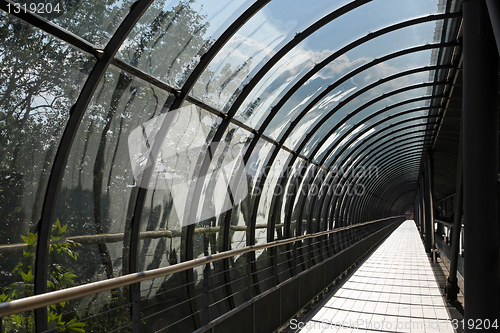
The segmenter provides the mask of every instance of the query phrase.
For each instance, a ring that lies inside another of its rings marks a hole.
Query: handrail
[[[67,240],[82,244],[87,244],[112,243],[119,242],[124,240],[124,233],[108,233],[106,234],[83,235],[66,237],[65,240]],[[173,230],[143,231],[139,233],[139,239],[148,239],[171,238],[181,237],[183,231],[179,229],[175,229]],[[29,246],[25,243],[15,243],[13,244],[0,245],[0,253],[12,252],[22,250]],[[195,229],[194,234],[205,234],[216,233],[220,231],[220,226],[214,227],[204,227]],[[230,231],[247,231],[247,226],[238,226],[230,225]],[[257,224],[255,228],[258,229],[263,229],[269,226],[266,224]],[[284,226],[284,224],[276,224],[275,227],[277,229]]]
[[[111,279],[89,283],[82,285],[32,296],[7,302],[0,303],[0,318],[14,314],[32,310],[46,306],[63,302],[137,283],[143,281],[173,274],[215,261],[250,252],[274,247],[325,235],[386,220],[404,218],[404,215],[400,215],[382,219],[366,222],[331,230],[279,240],[263,244],[247,246],[243,248],[226,251],[180,263],[166,267],[135,273],[125,275]]]
[[[87,244],[112,243],[119,242],[124,240],[124,233],[108,233],[106,234],[83,235],[66,237],[65,240],[67,240],[82,244]],[[139,233],[139,239],[148,239],[171,238],[181,237],[183,231],[179,229],[175,229],[173,230],[143,231]],[[15,243],[13,244],[0,245],[0,253],[12,252],[22,250],[29,246],[25,243]],[[220,226],[210,227],[195,228],[194,234],[205,234],[216,233],[220,231]],[[230,231],[247,231],[248,227],[246,226],[238,226],[230,225]],[[266,224],[257,224],[255,228],[258,229],[263,229],[269,226]],[[284,226],[284,224],[276,224],[275,227],[277,229]]]
[[[448,228],[452,228],[453,227],[453,223],[451,222],[446,222],[438,219],[434,219],[435,224],[436,223],[439,223],[444,225],[448,227]],[[464,227],[463,223],[462,222],[461,229],[465,228]]]

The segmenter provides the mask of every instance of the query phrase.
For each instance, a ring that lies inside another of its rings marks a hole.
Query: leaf
[[[37,237],[37,233],[33,233],[29,232],[27,237],[25,236],[21,236],[21,237],[25,243],[29,246],[36,244]]]
[[[4,302],[8,300],[10,297],[8,296],[4,293],[2,294],[0,294],[0,302]]]
[[[26,274],[23,272],[21,272],[21,275],[24,281],[29,283],[33,281],[34,277],[34,275],[33,275],[31,270]]]
[[[51,229],[54,231],[56,231],[57,229],[58,234],[62,234],[62,233],[66,232],[67,226],[68,225],[61,226],[61,224],[58,218],[56,220],[55,226]]]
[[[73,319],[69,321],[66,325],[66,326],[70,331],[74,332],[85,333],[85,331],[81,328],[85,326],[85,323],[83,322],[75,322],[77,318],[73,318]]]
[[[35,253],[30,251],[23,250],[23,256],[28,258],[32,257],[30,258],[35,258]]]

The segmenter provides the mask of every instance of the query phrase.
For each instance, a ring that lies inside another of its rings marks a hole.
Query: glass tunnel
[[[458,207],[458,186],[462,108],[464,15],[461,0],[153,0],[47,0],[39,2],[0,0],[0,219],[0,332],[272,332],[279,329],[405,219],[415,219],[427,247],[450,246],[454,207]],[[479,0],[487,16],[497,6]],[[492,150],[498,154],[498,139],[493,139]],[[463,254],[463,230],[458,251]],[[498,53],[493,37],[493,46],[497,63]]]

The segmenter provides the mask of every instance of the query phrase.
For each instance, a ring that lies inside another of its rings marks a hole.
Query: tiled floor
[[[326,300],[321,308],[301,322],[294,323],[295,328],[301,327],[300,333],[335,332],[343,333],[380,332],[429,332],[454,333],[448,315],[417,229],[413,221],[406,221],[388,237],[382,245],[367,259],[330,299]]]

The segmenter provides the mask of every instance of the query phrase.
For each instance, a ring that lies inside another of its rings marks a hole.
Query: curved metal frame
[[[390,154],[387,158],[383,159],[383,166],[384,168],[386,164],[392,163],[393,159],[401,159],[402,157],[403,156],[399,155],[399,151],[397,151],[392,154]],[[372,186],[368,186],[364,184],[359,185],[361,186],[367,191],[371,193],[376,193],[376,190],[373,188],[377,188],[379,187]],[[391,173],[389,170],[385,170],[385,174],[388,176],[377,177],[380,179],[385,180],[384,178],[390,177]],[[376,195],[379,197],[378,202],[382,197],[385,200],[389,201],[391,200],[385,199],[382,192],[382,194]],[[412,152],[418,156],[422,153],[420,152]],[[343,209],[340,214],[345,217],[345,213],[343,213]],[[405,163],[407,161],[401,161],[400,165],[401,164]],[[391,170],[397,167],[397,165],[393,166]],[[343,201],[343,206],[346,203]],[[418,146],[421,143],[417,143]],[[400,148],[405,148],[404,146]],[[343,198],[343,199],[344,200],[347,198]]]
[[[384,166],[389,163],[392,163],[393,160],[397,160],[398,159],[401,161],[402,158],[407,158],[412,157],[414,156],[418,158],[422,156],[422,151],[412,151],[408,152],[408,151],[405,152],[401,155],[399,151],[396,151],[385,157],[380,163],[383,163]],[[366,188],[368,186],[363,183],[360,185]],[[373,191],[372,187],[370,187],[370,191]],[[386,174],[388,173],[387,171]]]
[[[83,116],[99,82],[110,64],[117,61],[114,56],[132,29],[151,4],[153,0],[138,0],[132,5],[129,13],[125,18],[102,52],[89,43],[49,22],[33,14],[25,13],[16,16],[45,31],[50,33],[85,52],[92,54],[98,59],[71,111],[54,159],[45,194],[39,227],[39,239],[37,245],[37,257],[35,271],[35,294],[46,293],[47,260],[50,236],[50,228],[54,219],[55,206],[70,151]],[[212,148],[217,150],[217,145],[245,99],[270,70],[291,50],[302,41],[323,26],[342,15],[355,9],[372,0],[355,0],[332,12],[314,23],[284,46],[260,68],[245,87],[223,119],[215,134]],[[462,13],[448,13],[418,18],[398,23],[369,34],[350,43],[328,57],[306,74],[279,100],[278,104],[269,114],[255,134],[245,154],[246,162],[266,128],[277,112],[307,80],[337,58],[352,49],[382,35],[416,24],[459,17]],[[170,127],[173,116],[186,99],[193,86],[215,56],[229,40],[249,19],[266,5],[271,0],[258,0],[227,28],[202,58],[180,90],[170,88],[166,85],[161,87],[177,96],[169,109],[167,120],[162,124],[159,134],[160,138],[165,137]],[[303,206],[309,201],[308,228],[312,228],[312,222],[317,209],[318,219],[316,229],[320,226],[320,217],[325,200],[342,203],[344,196],[328,195],[330,187],[343,182],[344,186],[355,184],[346,178],[339,178],[331,174],[331,169],[311,162],[326,140],[314,148],[313,153],[304,161],[317,167],[306,182],[320,184],[320,192],[326,189],[326,193],[320,196],[307,193],[300,198],[302,206],[299,212],[300,218],[304,212]],[[137,251],[140,221],[148,190],[139,186],[135,200],[131,194],[129,206],[132,212],[129,267],[131,272],[137,271]],[[315,98],[319,101],[331,91],[350,78],[377,64],[395,57],[423,50],[456,46],[458,43],[442,43],[415,47],[407,50],[402,50],[375,60],[356,69],[331,85]],[[327,114],[322,120],[328,119],[350,101],[363,93],[387,81],[421,71],[443,69],[451,66],[434,66],[399,73],[372,84],[349,96]],[[266,159],[266,167],[272,166],[277,155],[283,147],[284,142],[303,117],[315,104],[309,104],[299,117],[289,127]],[[318,122],[300,144],[298,149],[293,151],[283,169],[288,169],[295,161],[307,143],[322,125]],[[418,88],[446,84],[438,82],[425,83],[396,90],[365,103],[365,107],[394,94]],[[156,139],[149,160],[149,165],[144,174],[145,179],[151,176],[162,141]],[[188,227],[185,239],[185,260],[192,258],[194,225]],[[47,324],[45,307],[35,311],[37,329],[45,329]],[[132,286],[130,293],[133,304],[133,316],[139,316],[139,296],[137,286]],[[198,160],[201,164],[200,175],[207,171],[211,163],[210,152],[204,151]],[[301,180],[308,175],[299,173],[297,177],[298,183],[294,188],[295,194],[289,206],[291,211],[296,196],[303,185]],[[193,202],[196,207],[200,204],[201,184],[197,184]],[[385,162],[394,151],[387,155],[371,155],[369,159],[381,159]],[[263,187],[267,178],[265,174],[259,176],[256,186]],[[270,204],[270,216],[274,217],[279,204]],[[330,165],[334,165],[337,160],[350,145],[346,145]],[[341,161],[342,165],[355,153],[354,149]],[[325,228],[329,228],[328,208],[325,212]],[[260,194],[256,198],[253,209],[258,209]],[[333,152],[331,148],[321,161],[325,161]],[[253,217],[249,226],[255,231],[255,218]],[[0,1],[0,9],[5,10],[6,0]],[[362,134],[357,134],[355,138],[350,138],[348,142],[355,142]],[[302,221],[297,221],[298,231],[302,226]],[[274,237],[268,233],[268,241],[272,241]],[[369,151],[373,154],[381,145]],[[281,204],[287,204],[281,198],[277,198]],[[367,145],[363,151],[372,146],[374,142]],[[229,223],[224,223],[224,228],[229,229]],[[281,173],[277,182],[283,182]],[[371,136],[359,146],[376,136]],[[378,195],[374,192],[370,194],[373,198]],[[429,100],[440,96],[429,96]],[[325,179],[321,179],[321,174],[325,174]],[[227,241],[224,250],[229,248]],[[363,110],[358,108],[354,114]],[[274,229],[274,221],[270,225]],[[193,296],[193,290],[188,291]],[[371,119],[374,115],[365,119]]]
[[[392,170],[399,168],[403,166],[407,166],[411,167],[414,165],[418,165],[419,161],[421,158],[423,152],[423,151],[412,152],[408,152],[403,155],[395,154],[389,158],[383,163],[387,164],[392,163],[398,160],[400,161],[392,166]],[[366,185],[364,185],[371,189],[376,188],[380,188],[379,184],[387,180],[385,179],[387,176],[384,178],[379,179],[380,180],[375,179]],[[389,174],[387,171],[385,175]]]
[[[374,198],[372,197],[365,197],[367,198],[361,198],[357,203],[356,201],[355,205],[361,208],[358,210],[357,219],[361,220],[369,216],[368,212],[372,210],[374,208],[369,208],[377,204],[373,202]],[[410,181],[411,182],[415,183],[415,179]]]

